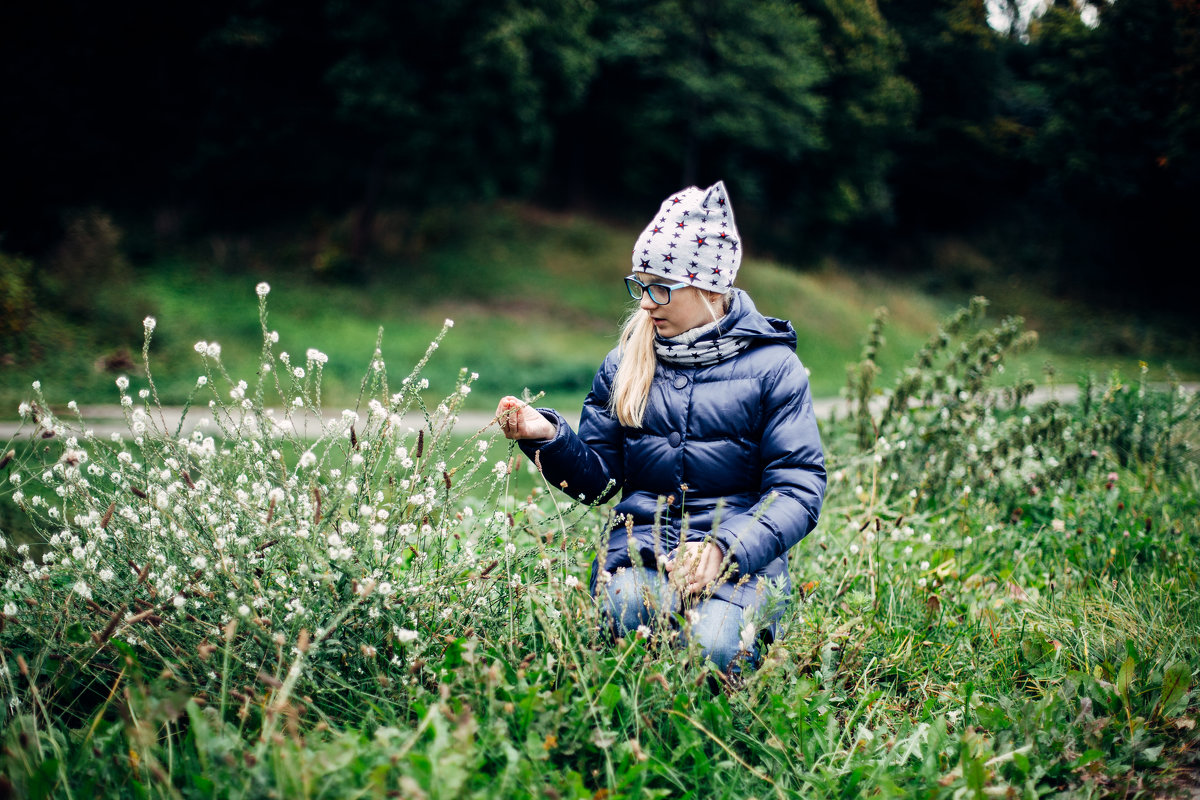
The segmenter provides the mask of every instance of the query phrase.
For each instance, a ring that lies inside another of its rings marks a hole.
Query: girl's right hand
[[[496,413],[497,421],[505,438],[517,440],[528,439],[542,440],[553,438],[557,432],[557,427],[530,405],[513,396],[506,396],[500,400]]]

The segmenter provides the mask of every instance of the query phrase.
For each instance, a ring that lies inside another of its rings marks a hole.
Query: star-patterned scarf
[[[719,322],[713,322],[669,339],[656,336],[654,343],[656,355],[659,360],[671,366],[687,368],[706,367],[716,364],[738,354],[747,348],[751,341],[750,337],[721,335],[718,326]]]

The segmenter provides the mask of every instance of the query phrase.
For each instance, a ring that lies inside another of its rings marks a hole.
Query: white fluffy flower
[[[262,297],[266,297],[270,291],[270,287],[268,283],[264,281],[257,284],[255,288],[257,296]]]

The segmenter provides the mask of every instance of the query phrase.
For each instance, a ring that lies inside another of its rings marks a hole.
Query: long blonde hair
[[[614,379],[609,402],[609,409],[623,426],[639,429],[642,425],[656,366],[654,325],[649,314],[639,307],[629,315],[623,325],[618,344],[619,363]],[[720,319],[711,300],[718,294],[698,289],[705,296],[714,322]],[[722,316],[729,310],[730,294],[718,295],[721,299]]]

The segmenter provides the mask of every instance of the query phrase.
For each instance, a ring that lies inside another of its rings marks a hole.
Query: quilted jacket
[[[826,482],[823,452],[805,371],[795,352],[796,334],[790,323],[760,315],[747,293],[734,289],[730,310],[719,326],[723,334],[752,338],[749,348],[712,366],[681,368],[658,362],[641,428],[623,427],[607,407],[618,363],[617,350],[610,352],[596,375],[582,410],[578,433],[553,409],[537,409],[559,427],[553,439],[521,442],[522,450],[532,458],[536,452],[545,477],[573,497],[591,503],[603,502],[620,492],[606,551],[598,554],[591,581],[595,592],[598,566],[610,572],[635,563],[653,567],[661,557],[670,557],[682,541],[700,541],[710,534],[732,561],[733,576],[715,589],[714,595],[745,608],[756,607],[766,578],[790,592],[786,553],[817,524]]]

